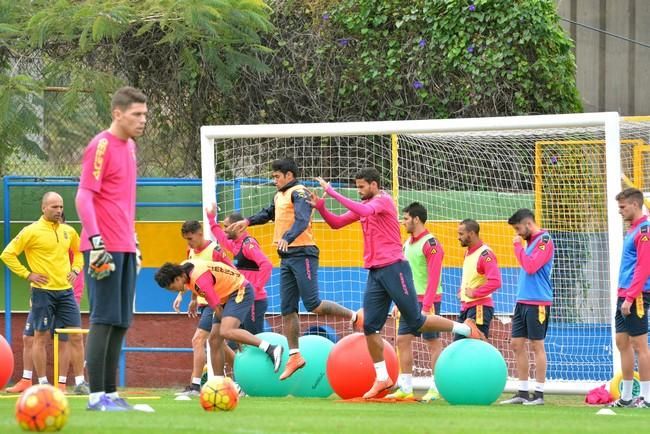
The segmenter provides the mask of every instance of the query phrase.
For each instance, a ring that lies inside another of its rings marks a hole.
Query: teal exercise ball
[[[333,392],[328,380],[326,371],[327,361],[329,355],[334,345],[332,341],[324,337],[316,335],[306,335],[299,338],[299,346],[301,354],[306,361],[306,365],[301,369],[295,372],[292,377],[295,377],[295,383],[293,388],[290,393],[295,396],[300,397],[329,397]]]
[[[242,350],[235,355],[234,368],[234,376],[235,380],[246,394],[250,396],[271,397],[283,397],[288,395],[294,386],[295,380],[294,376],[282,381],[279,380],[279,375],[284,369],[288,356],[288,345],[286,337],[277,333],[267,332],[256,334],[257,337],[274,345],[282,345],[284,348],[281,365],[277,373],[274,372],[272,361],[266,353],[257,347],[249,345],[243,345]]]
[[[434,374],[436,386],[442,397],[452,405],[489,405],[496,401],[503,391],[507,380],[507,366],[503,357],[497,349],[488,343],[474,339],[463,339],[453,343],[443,350],[436,363]]]

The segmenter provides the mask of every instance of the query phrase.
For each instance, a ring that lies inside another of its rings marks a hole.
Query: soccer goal
[[[417,200],[428,209],[427,228],[442,242],[445,251],[442,314],[451,317],[459,313],[458,291],[464,253],[457,239],[457,225],[464,217],[479,220],[481,237],[495,252],[503,275],[503,286],[495,293],[495,318],[491,326],[490,342],[502,352],[514,377],[514,357],[509,347],[510,323],[514,305],[518,267],[512,248],[513,231],[507,224],[508,217],[520,207],[533,209],[541,226],[550,231],[557,247],[553,277],[555,296],[546,346],[548,356],[547,391],[579,392],[608,381],[618,369],[619,360],[614,344],[613,321],[623,229],[614,196],[627,185],[645,188],[650,180],[647,170],[650,152],[650,118],[623,119],[614,113],[383,122],[221,126],[201,127],[203,200],[206,204],[216,200],[221,210],[219,221],[235,210],[248,217],[271,203],[275,190],[270,180],[270,163],[277,158],[292,157],[301,169],[300,180],[320,194],[311,177],[321,176],[355,199],[354,176],[360,168],[373,166],[382,174],[383,188],[393,194],[400,209]],[[337,231],[330,230],[315,212],[314,233],[321,252],[319,278],[322,298],[337,301],[353,309],[360,307],[367,274],[362,267],[362,236],[358,223]],[[301,315],[301,333],[319,333],[334,340],[350,332],[347,324],[305,313]],[[267,289],[269,293],[268,323],[271,330],[280,332],[278,275],[275,271]],[[277,267],[278,258],[271,244],[271,224],[249,228]],[[415,377],[430,378],[431,372],[426,346],[419,342],[415,346]],[[384,334],[390,342],[395,338],[394,320],[389,320]],[[327,206],[342,212],[330,199]],[[443,336],[446,345],[452,336]]]

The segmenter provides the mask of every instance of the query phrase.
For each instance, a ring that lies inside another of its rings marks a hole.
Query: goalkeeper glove
[[[89,238],[92,248],[89,257],[89,273],[91,277],[100,280],[108,276],[111,272],[115,270],[115,264],[112,255],[106,251],[104,243],[100,235],[95,235]]]
[[[135,240],[136,246],[136,275],[140,273],[142,265],[142,254],[138,238],[137,233],[134,233]]]

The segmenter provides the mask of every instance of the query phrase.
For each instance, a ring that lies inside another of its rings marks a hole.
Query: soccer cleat
[[[518,393],[511,398],[507,400],[501,401],[500,404],[506,404],[504,405],[515,404],[524,404],[530,401],[529,399],[525,397]]]
[[[470,318],[469,318],[464,321],[464,324],[468,325],[470,327],[471,331],[470,335],[466,337],[472,339],[478,339],[483,341],[487,341],[487,339],[483,333],[477,326],[474,320]]]
[[[283,349],[282,345],[269,345],[269,347],[266,351],[267,355],[270,357],[274,367],[274,372],[277,373],[281,365]],[[292,359],[290,357],[289,363]],[[288,366],[289,362],[287,365]]]
[[[639,397],[633,400],[633,404],[635,408],[650,408],[650,403],[646,402],[644,398],[645,397]]]
[[[192,384],[193,385],[189,385],[181,392],[179,392],[175,393],[175,396],[186,396],[190,397],[195,396],[200,396],[200,387],[201,386]]]
[[[279,379],[283,380],[290,377],[294,373],[298,370],[304,367],[306,363],[303,357],[298,353],[290,355],[284,370],[282,374],[280,375]]]
[[[8,393],[21,393],[28,388],[32,386],[32,381],[31,379],[21,378],[15,385],[11,387],[6,389],[7,394]]]
[[[401,400],[414,400],[414,396],[413,392],[408,393],[403,391],[400,387],[397,390],[392,393],[387,395],[386,398],[390,399]]]
[[[355,321],[351,321],[351,325],[353,330],[357,332],[363,332],[364,318],[364,313],[363,308],[361,308],[356,311],[356,316],[354,320]]]
[[[60,383],[60,381],[57,385],[57,387],[59,390],[65,394],[66,394],[66,390],[67,386],[66,383]]]
[[[369,399],[377,397],[378,394],[393,387],[394,384],[390,377],[385,380],[375,380],[375,381],[371,389],[363,395],[363,399]]]
[[[628,400],[624,400],[620,398],[607,405],[610,407],[629,408],[635,408],[635,401],[634,399]]]
[[[127,411],[127,409],[122,407],[116,403],[107,396],[103,395],[97,403],[93,404],[89,403],[86,409],[88,411],[115,412]]]
[[[74,395],[88,395],[90,392],[88,383],[84,381],[74,387],[73,392]]]
[[[421,399],[420,401],[425,403],[433,401],[437,399],[439,399],[440,396],[437,390],[433,388],[430,388],[427,392]]]
[[[542,397],[536,397],[538,398],[534,398],[525,402],[523,402],[523,405],[528,406],[540,405],[544,405],[544,398]]]
[[[133,410],[133,407],[124,399],[120,397],[116,397],[118,398],[109,398],[114,404],[128,411],[129,410]]]

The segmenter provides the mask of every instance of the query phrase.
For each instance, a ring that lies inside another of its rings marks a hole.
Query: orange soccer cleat
[[[66,392],[67,385],[68,384],[59,382],[58,384],[57,382],[57,387],[61,392],[65,394]]]
[[[279,379],[283,380],[290,377],[295,372],[305,366],[306,362],[302,356],[298,353],[293,353],[295,354],[290,355],[284,370],[282,374],[280,375]]]
[[[473,339],[477,339],[488,342],[487,341],[487,339],[483,333],[477,326],[474,320],[470,318],[469,318],[464,321],[464,324],[468,325],[470,327],[471,331],[470,335],[467,337]]]
[[[364,320],[364,313],[363,308],[360,308],[360,309],[356,311],[356,315],[355,319],[351,323],[352,327],[355,332],[363,332]]]
[[[385,380],[376,380],[373,385],[371,389],[363,395],[363,399],[369,399],[377,397],[380,393],[393,387],[394,384],[390,377]]]
[[[21,378],[15,385],[11,387],[6,389],[7,394],[8,393],[21,393],[28,388],[32,386],[32,379]]]

